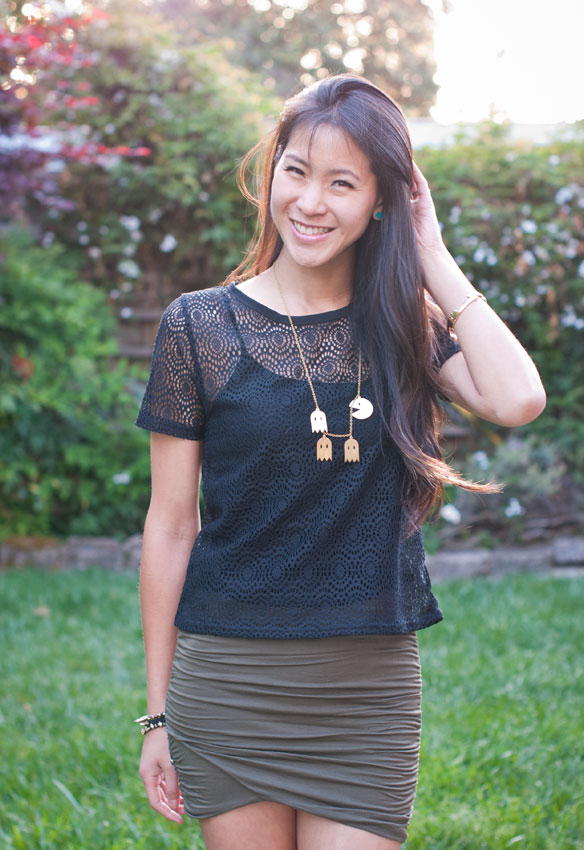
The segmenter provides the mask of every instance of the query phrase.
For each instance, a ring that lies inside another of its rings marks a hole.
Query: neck
[[[345,262],[341,268],[335,268],[333,263],[315,268],[302,267],[291,262],[284,250],[273,264],[289,308],[292,315],[298,315],[325,312],[343,307],[350,303],[352,295],[352,277],[353,267]]]

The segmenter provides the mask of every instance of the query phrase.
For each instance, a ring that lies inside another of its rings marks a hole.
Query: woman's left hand
[[[414,161],[413,166],[414,183],[412,187],[412,194],[411,205],[418,247],[421,252],[441,251],[445,250],[440,228],[428,183],[418,166]]]

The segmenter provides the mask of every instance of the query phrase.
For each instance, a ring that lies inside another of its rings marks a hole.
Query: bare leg
[[[400,850],[401,845],[399,841],[390,840],[364,830],[343,824],[305,812],[297,811],[297,850]]]
[[[296,850],[296,812],[293,808],[273,802],[260,802],[243,806],[219,815],[199,820],[206,850]]]

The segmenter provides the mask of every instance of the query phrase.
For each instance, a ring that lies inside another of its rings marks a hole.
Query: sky
[[[433,10],[436,22],[435,37],[436,81],[440,86],[435,106],[431,110],[432,117],[441,123],[472,122],[488,117],[508,118],[517,123],[554,123],[584,119],[584,70],[582,41],[584,34],[584,0],[449,0],[450,13],[443,14],[441,0],[424,0]]]

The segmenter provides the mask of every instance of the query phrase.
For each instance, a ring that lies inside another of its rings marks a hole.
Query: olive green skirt
[[[179,633],[166,706],[170,753],[178,775],[187,815],[199,818],[211,817],[254,802],[274,801],[403,842],[412,812],[417,782],[421,720],[421,676],[416,634],[279,640],[234,638]]]

